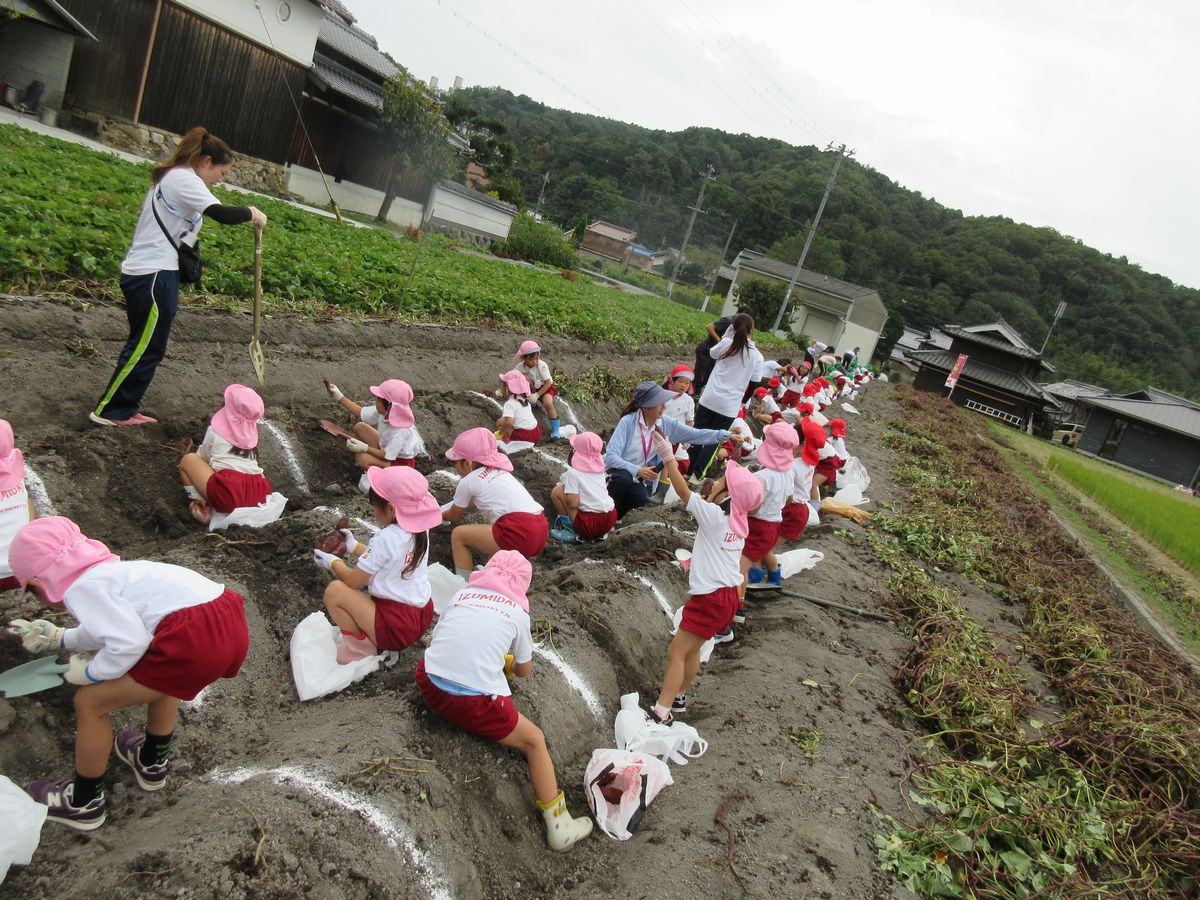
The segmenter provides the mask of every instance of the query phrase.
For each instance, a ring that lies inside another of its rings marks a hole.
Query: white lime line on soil
[[[638,573],[630,571],[621,565],[602,560],[586,558],[582,561],[586,564],[610,566],[618,572],[639,582],[649,589],[652,595],[669,620],[674,620],[674,610],[661,591],[652,581]]]
[[[566,413],[570,423],[576,428],[578,432],[584,432],[586,430],[571,408],[568,402],[559,395],[554,401],[557,406],[561,406]]]
[[[275,422],[264,418],[259,422],[272,437],[279,447],[287,467],[296,485],[305,493],[310,493],[309,486],[291,440],[284,431]]]
[[[374,803],[343,787],[336,785],[317,772],[294,766],[282,766],[274,768],[256,767],[241,768],[228,772],[214,772],[211,777],[216,782],[237,785],[260,775],[268,775],[276,782],[300,788],[329,803],[356,814],[373,830],[385,839],[389,847],[413,866],[427,895],[442,900],[450,900],[453,894],[445,875],[426,851],[422,850],[404,826]]]
[[[682,535],[694,538],[695,532],[672,525],[668,523],[654,520],[640,522],[634,523],[614,529],[613,534],[620,534],[650,527],[663,527]]]
[[[355,524],[368,530],[373,534],[377,534],[380,530],[379,526],[362,518],[355,516],[350,516],[339,507],[333,506],[320,505],[312,508],[312,511],[319,512],[327,512],[340,518],[348,518]]]
[[[494,406],[497,412],[503,412],[503,406],[494,397],[478,391],[469,391],[468,393],[484,400]]]
[[[39,517],[52,516],[58,515],[56,508],[50,498],[44,483],[40,477],[26,461],[25,468],[25,487]]]
[[[431,481],[436,479],[448,481],[450,484],[457,485],[462,478],[457,473],[449,470],[436,470],[429,475],[427,480]]]
[[[539,644],[534,644],[534,653],[548,661],[582,697],[588,708],[598,722],[604,722],[604,709],[597,696],[582,674],[572,667],[554,650]]]

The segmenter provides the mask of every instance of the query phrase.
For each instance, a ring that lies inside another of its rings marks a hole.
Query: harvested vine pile
[[[890,820],[891,834],[876,839],[883,864],[913,890],[926,895],[1014,897],[1033,895],[1175,897],[1196,895],[1200,865],[1200,689],[1186,663],[1148,637],[1114,602],[1108,581],[1054,522],[1044,503],[1025,488],[976,422],[939,397],[898,389],[903,412],[883,439],[905,462],[894,469],[897,481],[908,489],[904,501],[872,536],[872,546],[892,571],[890,604],[907,619],[914,646],[894,676],[911,709],[930,729],[906,776],[916,805],[911,824]],[[967,597],[981,585],[1011,605],[1011,636],[980,628]]]

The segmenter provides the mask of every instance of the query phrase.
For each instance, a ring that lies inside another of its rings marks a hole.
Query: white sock
[[[664,720],[671,715],[670,709],[657,702],[654,705],[653,709],[655,713],[660,719]]]
[[[197,488],[193,485],[185,485],[184,488],[185,492],[189,499],[196,500],[202,499]]]

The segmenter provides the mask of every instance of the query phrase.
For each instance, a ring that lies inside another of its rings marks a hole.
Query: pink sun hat
[[[119,560],[103,542],[85,537],[72,520],[60,515],[32,520],[18,531],[9,548],[9,564],[16,579],[25,587],[32,578],[37,578],[48,601],[54,604],[61,604],[68,589],[84,574],[94,566]]]
[[[499,378],[513,395],[523,395],[527,396],[531,394],[531,386],[526,376],[517,370],[514,369],[499,375]]]
[[[748,517],[762,503],[762,485],[750,471],[731,461],[727,464],[725,476],[727,487],[731,496],[730,529],[737,537],[746,538],[749,532]]]
[[[525,340],[520,346],[518,350],[512,358],[518,359],[530,354],[536,353],[540,353],[541,349],[537,342],[532,340]]]
[[[494,433],[486,428],[478,427],[460,433],[456,438],[451,448],[445,452],[445,457],[453,461],[468,460],[489,467],[509,472],[513,471],[513,465],[508,456],[499,450]]]
[[[224,406],[213,415],[211,422],[213,428],[216,433],[237,448],[250,451],[256,447],[259,439],[257,425],[258,420],[262,418],[264,411],[264,403],[259,394],[250,387],[236,383],[228,386],[224,392]]]
[[[571,462],[572,468],[585,473],[603,474],[606,470],[603,458],[603,441],[598,434],[591,432],[582,432],[569,438],[569,442],[574,452]]]
[[[495,591],[517,603],[524,611],[529,612],[529,603],[527,593],[532,577],[532,566],[529,560],[519,552],[511,550],[501,550],[494,554],[481,571],[473,572],[468,579],[468,584],[473,587]]]
[[[794,458],[793,450],[799,444],[799,437],[793,427],[783,422],[776,422],[765,427],[763,431],[763,441],[757,449],[757,459],[763,467],[780,472],[785,472],[791,469]]]
[[[415,421],[411,408],[411,404],[414,396],[412,388],[407,382],[397,379],[390,379],[377,386],[371,386],[370,391],[373,395],[387,401],[391,404],[388,413],[388,423],[394,427],[401,428],[412,427]]]
[[[409,533],[419,533],[435,527],[442,522],[442,513],[438,502],[429,491],[427,479],[415,469],[407,466],[384,467],[374,466],[367,470],[367,478],[372,489],[391,504],[395,512],[396,524]]]
[[[4,419],[0,419],[0,492],[4,492],[17,487],[23,482],[25,471],[22,452],[15,448],[15,439],[11,424]]]

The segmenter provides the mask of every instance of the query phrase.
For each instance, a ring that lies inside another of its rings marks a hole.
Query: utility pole
[[[720,262],[713,272],[706,289],[704,301],[701,308],[701,312],[706,311],[719,270],[724,264],[725,259],[737,226],[737,221],[735,220],[731,228],[730,232],[723,250]]]
[[[714,168],[710,163],[707,167],[696,204],[690,208],[692,212],[679,254],[676,260],[672,275],[668,285],[667,298],[671,297],[693,228],[697,213],[701,212],[701,206],[707,183],[716,176]]]
[[[834,166],[801,253],[786,290],[785,296],[772,326],[772,332],[778,330],[798,278],[811,245],[828,199],[835,183],[842,160],[848,155],[853,155],[853,151],[848,151],[844,143],[837,148],[838,154],[835,160]],[[833,145],[829,145],[826,149],[831,149]]]
[[[544,176],[543,182],[540,190],[538,199],[535,208],[535,220],[540,216],[540,208],[543,202],[546,188],[549,178],[549,171],[547,170]]]
[[[1053,319],[1042,346],[1039,352],[1039,356],[1043,355],[1048,342],[1049,338],[1058,322],[1066,310],[1067,306],[1066,301],[1060,301],[1058,305]]]

